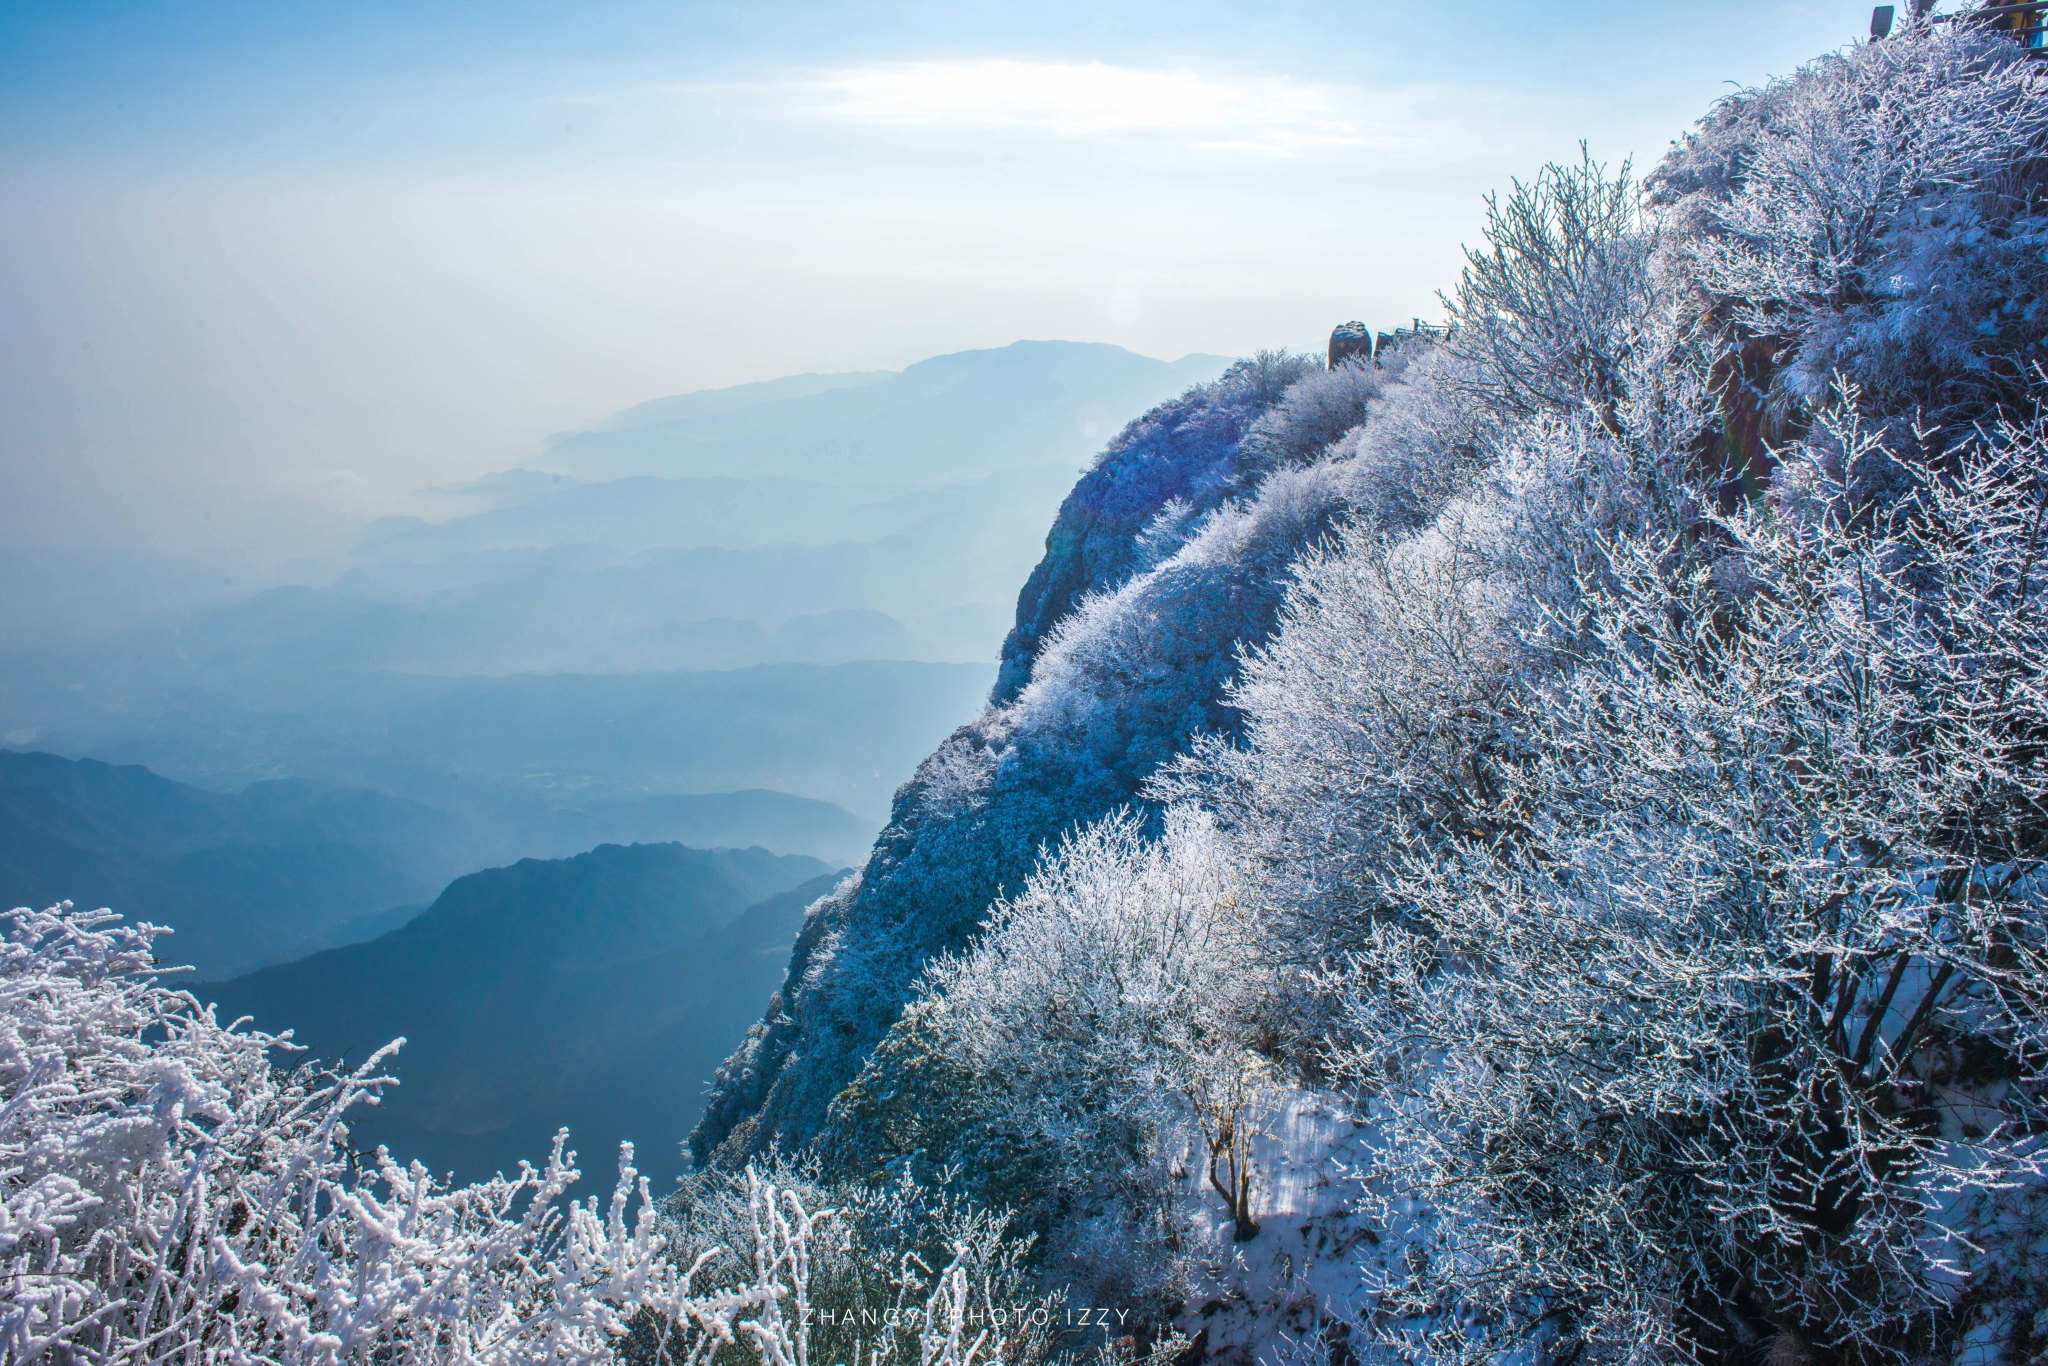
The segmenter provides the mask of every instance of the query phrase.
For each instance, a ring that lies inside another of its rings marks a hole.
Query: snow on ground
[[[1183,1197],[1209,1257],[1179,1325],[1191,1338],[1203,1333],[1204,1360],[1236,1366],[1302,1366],[1347,1363],[1346,1326],[1362,1316],[1372,1297],[1367,1282],[1402,1242],[1396,1230],[1392,1237],[1356,1171],[1363,1170],[1374,1132],[1341,1098],[1329,1093],[1287,1087],[1270,1093],[1257,1113],[1261,1131],[1253,1143],[1254,1213],[1261,1227],[1258,1236],[1244,1243],[1232,1242],[1232,1222],[1220,1196],[1208,1183],[1205,1160],[1192,1147],[1186,1157]]]
[[[1924,1248],[1937,1269],[1931,1279],[1959,1313],[1958,1325],[1963,1335],[1949,1353],[1953,1366],[1987,1366],[2016,1359],[2048,1340],[2048,1171],[2036,1170],[2009,1173],[1986,1185],[1939,1199]],[[2048,1140],[2037,1138],[2015,1145],[2015,1154],[2024,1162],[2048,1165]]]
[[[1355,1174],[1366,1170],[1379,1131],[1339,1095],[1281,1087],[1267,1094],[1254,1114],[1260,1129],[1253,1144],[1254,1210],[1261,1232],[1247,1243],[1232,1242],[1232,1218],[1210,1183],[1200,1149],[1191,1144],[1182,1157],[1181,1198],[1207,1257],[1177,1327],[1200,1344],[1204,1366],[1353,1366],[1349,1325],[1367,1318],[1379,1278],[1399,1271],[1398,1257],[1422,1229],[1395,1213]],[[1954,1366],[1987,1366],[2008,1358],[2015,1344],[2048,1341],[2048,1173],[2025,1173],[1950,1198],[1936,1211],[1927,1252],[1946,1267],[1932,1277],[1964,1311],[1948,1355]],[[2048,1149],[2024,1143],[2019,1151],[2048,1165]]]

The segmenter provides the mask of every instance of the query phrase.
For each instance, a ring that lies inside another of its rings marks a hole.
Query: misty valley
[[[160,953],[192,971],[193,991],[331,1060],[358,1057],[404,1034],[403,1089],[378,1112],[403,1150],[467,1181],[512,1168],[565,1123],[601,1151],[637,1139],[644,1168],[671,1185],[712,1075],[778,987],[802,909],[864,855],[916,761],[979,707],[1051,514],[1107,433],[1226,364],[1198,355],[1168,365],[1101,344],[1023,343],[883,372],[803,376],[654,400],[543,446],[550,471],[512,470],[423,495],[443,515],[372,521],[327,583],[270,587],[152,621],[59,635],[0,683],[0,868],[14,903],[118,907],[175,930]],[[533,1084],[531,1037],[565,1048],[565,1092]],[[453,1091],[495,1087],[499,1100],[466,1109]],[[513,1011],[518,1031],[480,1013],[484,1000]],[[587,989],[561,981],[570,961],[583,961]],[[655,1016],[622,1004],[661,1000]]]

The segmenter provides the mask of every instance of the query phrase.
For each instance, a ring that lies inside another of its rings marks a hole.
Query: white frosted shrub
[[[660,1362],[702,1362],[741,1339],[773,1366],[808,1366],[803,1314],[815,1220],[790,1193],[749,1178],[751,1265],[724,1286],[702,1287],[704,1261],[682,1268],[668,1253],[655,1210],[623,1147],[618,1183],[607,1203],[563,1200],[578,1175],[560,1134],[545,1168],[455,1189],[438,1185],[424,1168],[350,1150],[345,1116],[353,1105],[375,1102],[392,1045],[350,1074],[272,1068],[266,1055],[283,1040],[217,1023],[210,1009],[156,981],[152,925],[119,925],[111,912],[74,912],[66,905],[8,914],[0,961],[0,1356],[12,1362],[443,1363],[608,1362],[631,1315],[650,1314],[662,1325]],[[939,1324],[928,1363],[975,1366],[954,1321]]]
[[[1656,232],[1640,215],[1639,188],[1626,162],[1612,178],[1582,145],[1579,163],[1547,165],[1531,182],[1514,181],[1507,196],[1487,195],[1483,247],[1466,249],[1467,262],[1459,284],[1444,300],[1452,330],[1448,348],[1478,363],[1467,381],[1509,415],[1572,411],[1587,406],[1604,411],[1623,397],[1645,335],[1654,296],[1649,264]]]
[[[947,1337],[966,1322],[991,1331],[977,1343],[970,1333],[961,1350],[972,1348],[981,1360],[1036,1361],[1051,1355],[1050,1324],[1059,1320],[1065,1305],[1039,1288],[1027,1261],[1032,1241],[1013,1232],[1010,1212],[976,1206],[952,1189],[944,1172],[936,1183],[919,1182],[905,1163],[888,1181],[828,1180],[815,1160],[775,1155],[755,1178],[797,1196],[803,1208],[830,1211],[830,1221],[816,1221],[808,1239],[809,1354],[822,1363],[924,1361],[935,1332]],[[739,1259],[733,1250],[749,1247],[753,1216],[748,1174],[712,1168],[689,1175],[668,1205],[676,1217],[671,1233],[679,1261],[711,1256],[707,1269],[716,1271]],[[940,1304],[963,1289],[970,1298],[957,1320]],[[629,1363],[652,1356],[628,1352]]]
[[[1494,443],[1507,420],[1479,391],[1483,365],[1455,350],[1418,341],[1405,346],[1391,358],[1380,396],[1369,404],[1367,420],[1330,447],[1331,459],[1350,465],[1352,516],[1389,531],[1406,532],[1425,524],[1491,458]]]
[[[999,1088],[1004,1113],[1077,1169],[1084,1169],[1149,1119],[1161,1096],[1179,1096],[1196,1076],[1197,1060],[1218,1050],[1231,1054],[1254,1002],[1257,974],[1250,958],[1234,865],[1207,816],[1183,807],[1167,813],[1161,837],[1149,840],[1135,816],[1122,812],[1068,837],[1015,896],[996,903],[979,942],[965,953],[943,957],[927,967],[923,989],[935,1004],[934,1025],[957,1062]]]
[[[1233,671],[1238,640],[1266,629],[1293,559],[1346,506],[1351,466],[1326,460],[1305,468],[1282,468],[1266,479],[1252,497],[1217,508],[1162,562],[1109,591],[1086,598],[1047,635],[1028,685],[1000,724],[1058,736],[1081,752],[1135,750],[1128,732],[1149,729],[1159,741],[1177,743],[1189,730],[1186,712],[1202,710]],[[1173,752],[1155,744],[1157,761]]]
[[[1118,1297],[1164,1294],[1178,1274],[1164,1244],[1179,1239],[1164,1170],[1219,1076],[1235,1072],[1258,1010],[1262,976],[1253,956],[1235,864],[1208,817],[1189,807],[1167,812],[1158,838],[1148,838],[1135,816],[1122,812],[1072,835],[1044,860],[1020,893],[997,904],[976,946],[928,966],[918,1013],[931,1045],[978,1082],[976,1101],[992,1124],[1043,1156],[1063,1190],[1082,1197],[1059,1213],[1052,1252],[1084,1284]],[[1103,1250],[1119,1245],[1127,1255],[1107,1257]]]
[[[1237,459],[1241,479],[1251,482],[1277,468],[1312,463],[1330,446],[1365,421],[1369,403],[1380,395],[1385,380],[1380,369],[1354,360],[1330,370],[1312,371],[1290,386],[1278,402],[1255,419],[1238,448]]]
[[[1887,1360],[1956,1331],[1945,1264],[1970,1242],[1940,1222],[1954,1195],[2036,1177],[2048,1047],[2048,769],[2048,619],[2042,612],[2048,426],[2006,427],[1950,474],[1916,470],[1910,492],[1887,504],[1854,500],[1823,472],[1808,471],[1800,516],[1741,513],[1725,523],[1723,548],[1704,557],[1662,537],[1617,539],[1577,618],[1554,625],[1581,662],[1556,683],[1531,681],[1489,762],[1494,823],[1478,830],[1416,824],[1382,862],[1373,914],[1339,973],[1353,1045],[1345,1061],[1390,1118],[1382,1175],[1446,1212],[1442,1244],[1385,1291],[1384,1312],[1424,1326],[1392,1344],[1418,1359],[1485,1359],[1515,1342],[1544,1337],[1586,1361],[1663,1361],[1686,1351],[1813,1347]],[[1843,467],[1887,457],[1840,411],[1826,419]]]
[[[1780,408],[1820,406],[1837,372],[1846,372],[1887,412],[1960,405],[1967,417],[2023,392],[2048,328],[2048,222],[2042,159],[2048,149],[2048,73],[2007,37],[1955,24],[1912,25],[1887,40],[1821,59],[1791,76],[1729,98],[1675,149],[1651,180],[1666,223],[1661,270],[1676,304],[1711,327],[1761,341],[1773,355],[1772,398]]]

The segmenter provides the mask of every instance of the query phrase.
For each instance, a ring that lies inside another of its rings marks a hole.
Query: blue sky
[[[42,2],[0,7],[0,350],[9,498],[0,525],[15,546],[116,544],[276,560],[333,543],[419,486],[533,461],[540,436],[660,394],[813,370],[896,367],[931,354],[1037,336],[1111,341],[1157,356],[1317,343],[1342,318],[1383,325],[1433,310],[1479,220],[1481,193],[1589,141],[1596,156],[1647,163],[1714,99],[1860,36],[1869,8],[1854,4],[1582,5],[1178,4],[101,4]]]

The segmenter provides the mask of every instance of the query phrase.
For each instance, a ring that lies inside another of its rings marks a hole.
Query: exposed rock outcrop
[[[1364,322],[1355,320],[1337,325],[1333,330],[1328,343],[1327,369],[1334,370],[1347,361],[1355,358],[1361,364],[1371,362],[1373,351],[1373,335]]]

